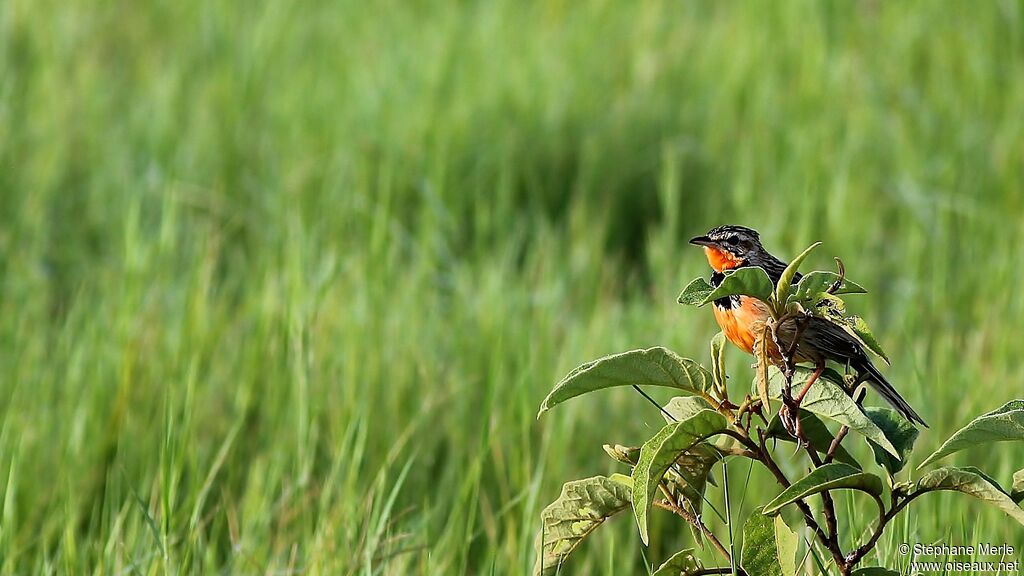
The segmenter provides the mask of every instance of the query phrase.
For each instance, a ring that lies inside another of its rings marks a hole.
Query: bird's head
[[[705,235],[692,238],[689,242],[695,245],[702,246],[711,267],[717,272],[740,267],[748,263],[763,251],[759,238],[759,234],[754,230],[746,227],[735,225],[724,225],[712,229]]]

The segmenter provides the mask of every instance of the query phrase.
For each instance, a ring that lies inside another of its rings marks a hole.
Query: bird
[[[793,360],[799,363],[813,363],[816,370],[797,398],[797,405],[813,383],[823,372],[828,360],[852,368],[857,374],[856,383],[866,382],[886,400],[890,405],[911,422],[927,427],[926,422],[898,392],[872,362],[858,339],[842,327],[829,319],[808,315],[775,326],[780,345],[787,349],[792,346],[793,338],[798,339]],[[762,244],[758,232],[750,228],[737,225],[723,225],[712,229],[706,234],[692,238],[688,243],[702,247],[712,270],[711,284],[716,287],[723,281],[726,272],[746,267],[760,267],[766,272],[773,284],[777,283],[788,264],[767,251]],[[714,316],[726,338],[733,344],[748,354],[752,354],[757,339],[770,315],[768,304],[754,297],[739,294],[717,299],[713,303]],[[798,272],[792,282],[797,283],[801,277]],[[798,327],[797,322],[804,323],[802,328]]]

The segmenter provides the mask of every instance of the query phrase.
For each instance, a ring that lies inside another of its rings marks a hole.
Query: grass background
[[[850,303],[870,321],[896,362],[887,375],[932,424],[918,442],[927,452],[972,416],[1022,395],[1020,264],[1024,239],[1024,18],[1020,2],[520,2],[306,2],[5,0],[0,5],[0,562],[1,573],[204,573],[515,574],[530,569],[539,512],[565,480],[616,470],[599,445],[640,443],[660,425],[660,416],[634,394],[619,390],[573,401],[537,422],[536,409],[552,383],[576,365],[603,354],[659,343],[701,360],[716,329],[708,311],[679,308],[674,295],[707,264],[684,240],[722,222],[757,227],[773,252],[788,258],[815,239],[826,242],[811,264],[829,268],[835,254],[871,293]],[[960,495],[923,497],[868,561],[897,565],[897,542],[1010,543],[1024,549],[1024,532],[998,513]],[[567,568],[578,574],[635,574],[691,542],[688,530],[663,518],[650,550],[642,551],[630,520],[622,517],[598,535]],[[1005,484],[1024,461],[1018,446],[958,454],[952,462],[982,466]],[[738,462],[730,470],[740,516],[777,490]],[[866,501],[845,499],[850,535],[867,526]],[[749,379],[748,358],[729,353],[737,393]]]

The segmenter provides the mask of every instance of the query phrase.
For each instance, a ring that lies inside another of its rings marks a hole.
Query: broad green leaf
[[[782,507],[795,501],[827,490],[844,489],[854,489],[878,496],[882,495],[883,487],[880,477],[864,472],[854,467],[843,463],[833,463],[819,467],[803,478],[795,482],[777,497],[765,506],[763,513],[773,515],[779,512]]]
[[[1024,400],[1014,400],[997,409],[978,417],[967,425],[956,432],[935,452],[928,457],[918,468],[919,469],[933,462],[964,449],[999,442],[1024,440]]]
[[[957,469],[979,475],[989,483],[1000,491],[1009,496],[1009,493],[1003,489],[1000,483],[987,473],[976,467],[972,466],[964,466]]]
[[[558,499],[544,509],[541,514],[542,530],[537,539],[538,558],[533,571],[534,576],[555,574],[568,556],[575,551],[582,541],[607,519],[630,505],[630,491],[628,487],[603,476],[569,482],[564,485]]]
[[[688,576],[702,569],[702,565],[695,556],[693,549],[686,549],[675,554],[665,562],[654,572],[652,576]]]
[[[662,408],[668,415],[663,414],[664,419],[669,423],[685,420],[703,410],[710,409],[710,405],[704,398],[697,396],[678,396],[673,398]],[[669,416],[673,417],[670,420]]]
[[[705,302],[707,298],[715,289],[703,278],[696,278],[686,286],[677,298],[677,302],[684,305],[698,306],[702,306]]]
[[[825,292],[839,278],[836,273],[824,271],[811,271],[802,277],[796,287],[793,300],[799,302],[801,301],[812,302],[816,294]],[[854,294],[867,293],[863,287],[856,283],[844,278],[839,288],[834,294]]]
[[[542,403],[538,416],[560,403],[577,396],[597,390],[611,387],[633,385],[647,385],[669,387],[695,394],[705,391],[712,382],[712,375],[696,362],[679,356],[663,347],[653,347],[606,356],[582,365],[571,372],[557,384]]]
[[[741,566],[747,574],[755,574],[759,576],[792,576],[791,573],[783,572],[780,550],[776,538],[776,529],[773,519],[761,513],[761,508],[754,510],[743,526],[743,538]]]
[[[632,494],[634,515],[637,522],[642,541],[646,544],[648,540],[647,518],[659,484],[669,467],[685,452],[712,435],[724,430],[728,424],[723,416],[714,410],[709,409],[701,411],[685,420],[669,424],[664,427],[642,446],[637,465],[634,468],[632,475],[634,482]]]
[[[775,301],[784,306],[788,301],[788,297],[791,290],[791,284],[797,273],[799,267],[810,253],[822,243],[820,242],[815,242],[790,262],[781,275],[775,287]]]
[[[890,364],[890,360],[875,337],[865,321],[861,318],[857,316],[846,317],[846,323],[851,332],[866,345],[866,347],[883,359],[888,364]]]
[[[994,505],[1019,523],[1024,525],[1024,509],[1020,508],[995,482],[985,477],[978,469],[968,468],[943,467],[927,473],[917,481],[915,494],[941,490],[962,492]]]
[[[720,331],[711,339],[711,360],[712,374],[716,385],[720,391],[727,391],[727,385],[724,352],[726,340],[724,333]]]
[[[759,267],[752,266],[740,268],[732,272],[727,272],[720,285],[713,290],[698,306],[703,306],[717,299],[735,295],[743,295],[750,296],[767,301],[773,291],[773,285],[766,271]]]
[[[901,576],[899,572],[885,568],[879,567],[865,567],[853,571],[851,576]]]
[[[907,459],[919,434],[919,430],[907,419],[893,409],[880,407],[869,407],[865,409],[866,416],[879,427],[899,453],[900,458],[894,458],[874,443],[869,441],[876,462],[885,468],[893,476],[904,467]]]
[[[639,447],[630,447],[619,445],[604,444],[603,449],[611,458],[621,463],[631,466],[635,465],[639,454]]]
[[[799,536],[786,524],[781,515],[777,515],[774,520],[774,524],[775,538],[779,559],[783,574],[787,576],[797,576],[797,560],[796,556],[799,543]]]
[[[1024,498],[1024,469],[1014,472],[1011,493],[1011,497],[1015,502],[1020,503]]]
[[[849,427],[853,431],[858,433],[873,441],[894,456],[899,457],[899,452],[886,437],[880,428],[866,416],[862,410],[844,390],[828,378],[818,379],[811,387],[801,403],[801,408]],[[773,368],[769,383],[770,393],[774,398],[781,398],[785,379],[780,371]],[[810,377],[813,371],[799,366],[794,373],[793,384],[794,393],[800,390]]]
[[[825,424],[817,416],[806,410],[801,410],[799,416],[802,433],[814,449],[821,454],[827,454],[834,437]],[[786,431],[777,412],[770,421],[766,433],[767,437],[789,442],[795,442],[795,438]],[[835,460],[860,468],[860,464],[856,460],[841,444],[837,449],[835,455]]]

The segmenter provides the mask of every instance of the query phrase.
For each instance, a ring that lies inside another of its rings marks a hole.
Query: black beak
[[[708,236],[698,236],[689,240],[689,243],[700,246],[714,246],[715,242],[711,240]]]

